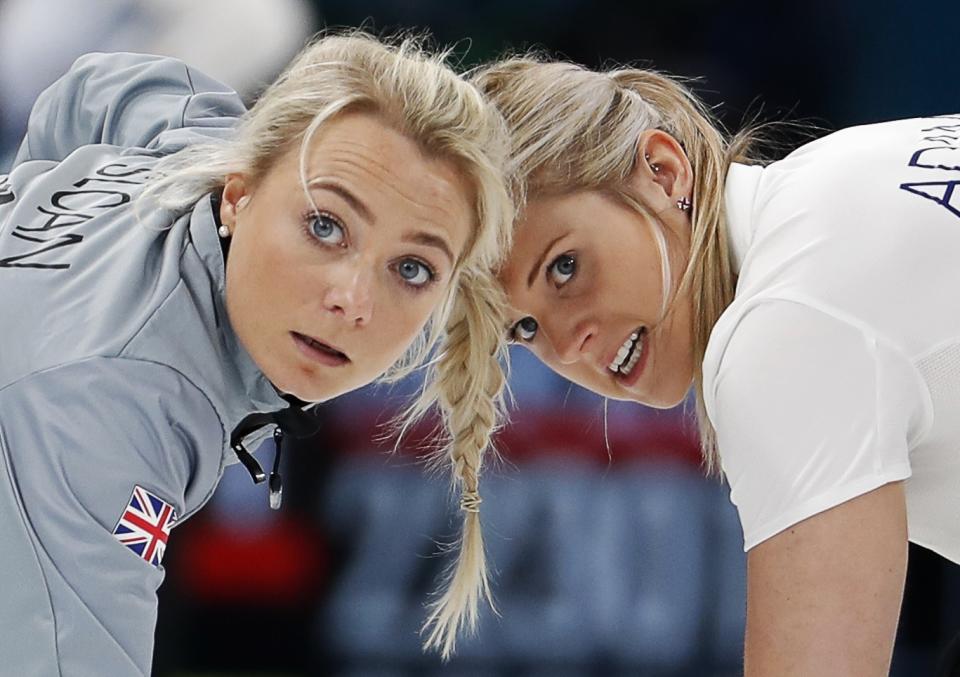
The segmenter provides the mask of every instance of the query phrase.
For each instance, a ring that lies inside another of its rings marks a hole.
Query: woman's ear
[[[220,205],[220,221],[232,231],[236,225],[238,212],[246,205],[250,198],[246,179],[243,174],[235,173],[227,175],[223,190]]]
[[[677,209],[677,202],[683,198],[692,200],[693,180],[693,172],[690,162],[680,144],[673,136],[661,130],[647,130],[639,135],[637,145],[637,156],[635,164],[628,181],[644,202],[657,213],[673,208]]]

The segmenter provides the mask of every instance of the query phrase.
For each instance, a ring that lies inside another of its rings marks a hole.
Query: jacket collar
[[[221,348],[221,367],[226,387],[224,395],[228,420],[223,422],[232,430],[240,421],[251,413],[276,411],[290,406],[264,374],[240,342],[229,320],[225,299],[225,251],[217,232],[219,225],[219,209],[215,208],[215,198],[212,194],[210,199],[203,199],[198,202],[191,215],[190,228],[192,240],[211,277],[217,337]]]

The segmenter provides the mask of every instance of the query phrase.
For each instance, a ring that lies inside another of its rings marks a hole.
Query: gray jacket
[[[0,176],[0,452],[0,673],[15,675],[133,675],[150,673],[164,539],[159,534],[196,511],[211,497],[226,463],[234,461],[229,435],[245,416],[287,406],[238,342],[224,307],[224,266],[210,199],[203,199],[186,215],[134,214],[134,202],[157,158],[197,141],[224,138],[245,109],[235,92],[173,59],[127,54],[94,54],[83,57],[37,100],[22,146],[7,177]],[[144,516],[158,520],[137,534]]]

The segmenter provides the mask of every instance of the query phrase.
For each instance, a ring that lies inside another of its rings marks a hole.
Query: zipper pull
[[[255,484],[260,484],[266,480],[266,474],[258,462],[247,450],[240,441],[233,443],[232,448],[240,461],[248,471]]]
[[[282,499],[282,481],[279,472],[282,443],[284,434],[281,428],[277,426],[274,431],[273,436],[275,447],[275,454],[273,468],[270,474],[269,481],[269,504],[271,509],[277,510],[280,508]]]

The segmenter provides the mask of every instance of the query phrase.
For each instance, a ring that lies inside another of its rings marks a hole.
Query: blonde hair
[[[450,459],[455,487],[460,490],[463,526],[459,552],[443,593],[432,606],[424,629],[429,631],[425,645],[450,656],[461,628],[475,629],[479,597],[490,598],[478,512],[478,483],[483,456],[503,411],[504,359],[502,336],[506,304],[493,275],[509,245],[514,206],[505,179],[510,141],[503,120],[473,85],[462,79],[447,65],[448,51],[430,55],[419,39],[407,37],[388,43],[358,31],[322,36],[300,54],[239,121],[234,136],[225,142],[192,146],[160,161],[143,196],[172,211],[186,211],[207,194],[222,189],[227,174],[244,171],[256,183],[282,154],[299,143],[301,175],[304,179],[307,148],[314,133],[334,116],[351,111],[372,112],[416,143],[426,155],[451,162],[471,185],[474,211],[473,233],[457,263],[452,283],[418,339],[382,379],[398,380],[429,361],[424,389],[401,419],[406,427],[438,403],[447,435],[439,455]]]
[[[506,118],[513,142],[511,172],[526,195],[563,193],[579,190],[609,190],[662,229],[656,214],[628,191],[625,182],[637,163],[637,144],[640,133],[654,128],[668,132],[681,144],[694,170],[689,260],[677,290],[690,288],[693,310],[694,380],[703,457],[708,474],[716,471],[718,464],[715,434],[703,407],[702,361],[712,327],[733,297],[735,280],[729,255],[723,200],[724,180],[731,162],[742,160],[750,137],[746,132],[729,141],[704,104],[681,82],[654,71],[631,68],[595,72],[571,63],[545,61],[536,56],[507,59],[478,70],[472,78]],[[657,240],[661,253],[665,305],[668,301],[671,274],[663,234]]]

